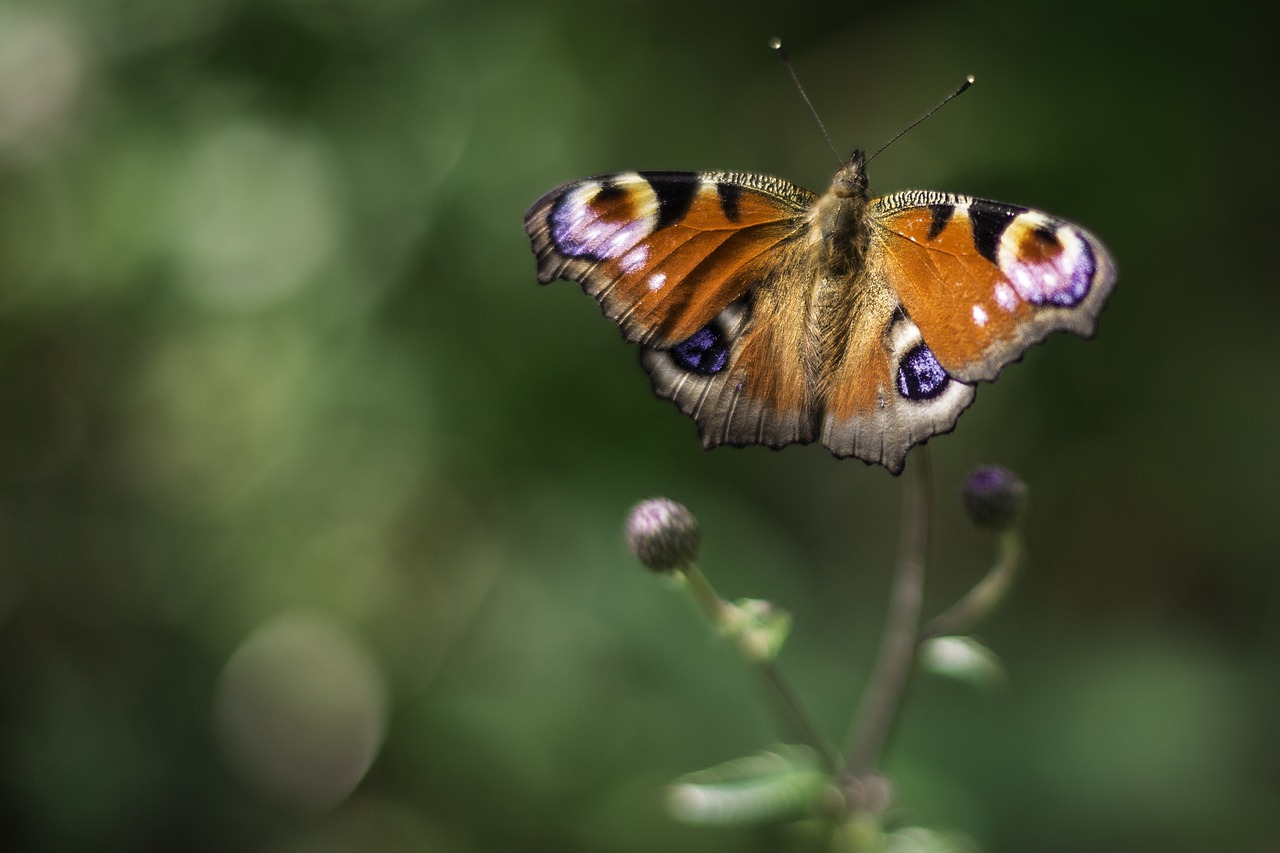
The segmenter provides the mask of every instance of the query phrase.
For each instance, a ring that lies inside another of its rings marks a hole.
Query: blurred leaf
[[[896,830],[888,834],[885,839],[884,853],[978,853],[978,848],[972,839],[962,835],[942,832],[918,826],[914,826]]]
[[[725,825],[760,823],[802,816],[813,809],[826,787],[827,779],[812,751],[805,747],[785,746],[738,759],[681,777],[668,789],[668,810],[678,819],[689,823]]]
[[[739,599],[732,604],[725,614],[725,631],[736,637],[740,647],[749,659],[757,661],[773,660],[778,655],[790,632],[792,621],[789,613],[774,606],[772,602],[758,599]]]

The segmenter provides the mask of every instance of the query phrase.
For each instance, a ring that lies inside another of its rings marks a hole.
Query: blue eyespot
[[[724,369],[727,364],[729,346],[725,339],[712,325],[708,325],[683,342],[670,349],[671,356],[681,368],[702,375],[713,375]]]
[[[901,396],[914,401],[933,399],[943,392],[950,379],[930,349],[923,344],[918,344],[901,360],[897,377],[897,386]]]

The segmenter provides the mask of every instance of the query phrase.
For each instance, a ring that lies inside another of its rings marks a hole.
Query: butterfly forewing
[[[527,214],[525,224],[538,260],[540,282],[561,278],[577,281],[601,303],[604,314],[618,323],[628,341],[660,347],[672,347],[692,337],[761,278],[758,268],[771,251],[794,236],[812,195],[779,181],[774,188],[735,182],[740,176],[725,173],[635,172],[601,176],[567,184],[543,196]]]
[[[1078,226],[1034,210],[964,196],[924,192],[905,192],[874,200],[870,209],[878,268],[874,270],[899,297],[907,314],[918,324],[925,342],[948,374],[964,381],[993,380],[1005,365],[1020,358],[1027,348],[1056,330],[1068,330],[1084,336],[1093,335],[1098,314],[1114,283],[1114,265],[1102,243]]]

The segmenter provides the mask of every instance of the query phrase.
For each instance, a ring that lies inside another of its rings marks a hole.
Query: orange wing
[[[894,290],[940,365],[950,376],[965,382],[994,380],[1002,368],[1053,331],[1066,330],[1088,337],[1094,333],[1097,317],[1115,282],[1115,265],[1103,245],[1083,228],[1034,210],[951,194],[915,191],[898,193],[874,200],[871,204],[873,273]]]
[[[577,281],[601,303],[605,315],[619,324],[628,341],[668,348],[689,339],[756,282],[757,262],[797,233],[802,215],[813,202],[814,195],[784,182],[759,176],[729,173],[633,172],[590,178],[564,185],[543,196],[528,212],[524,221],[538,262],[538,278],[543,284],[559,278]]]
[[[812,440],[814,429],[808,380],[801,357],[807,289],[798,237],[809,227],[805,216],[816,198],[812,193],[777,179],[741,173],[631,172],[585,179],[556,188],[533,205],[525,219],[543,284],[560,277],[578,282],[601,303],[604,314],[619,324],[625,339],[642,345],[642,361],[659,396],[670,399],[697,422],[704,446],[759,444],[776,446]]]
[[[880,464],[896,475],[902,470],[908,450],[934,435],[950,431],[963,410],[974,401],[975,387],[956,379],[944,370],[923,340],[920,327],[904,312],[897,295],[880,279],[865,273],[858,281],[859,298],[852,313],[850,331],[843,349],[834,360],[823,404],[820,436],[823,444],[838,457],[854,456],[868,463]]]

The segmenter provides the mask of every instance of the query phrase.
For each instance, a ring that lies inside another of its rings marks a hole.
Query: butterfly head
[[[868,184],[865,169],[865,153],[861,150],[855,150],[845,164],[835,175],[831,183],[830,193],[839,198],[857,198],[864,199],[868,198]]]

